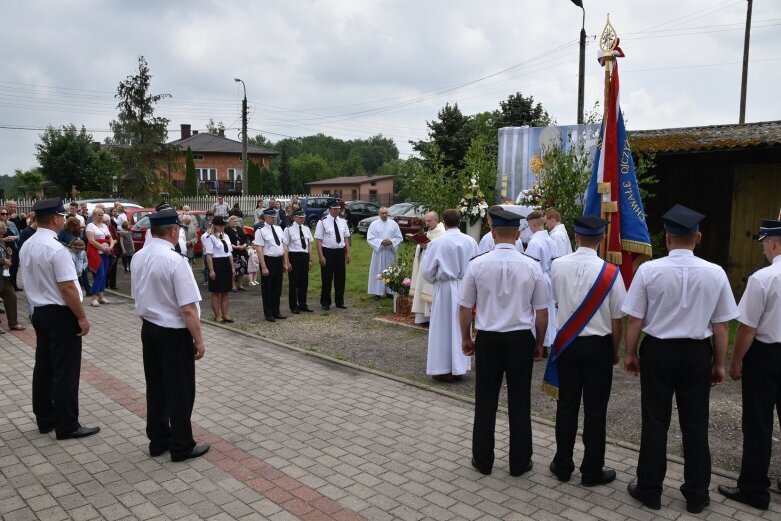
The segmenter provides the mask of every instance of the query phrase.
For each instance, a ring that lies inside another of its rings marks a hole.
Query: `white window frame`
[[[239,168],[228,168],[227,173],[228,181],[234,182],[243,180],[243,169]]]
[[[196,168],[195,171],[197,180],[202,182],[205,181],[217,181],[217,168]]]
[[[194,153],[192,154],[194,162],[195,161],[200,161],[204,159],[204,155],[201,153]]]

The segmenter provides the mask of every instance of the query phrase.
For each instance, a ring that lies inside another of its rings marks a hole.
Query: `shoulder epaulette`
[[[470,262],[475,259],[488,253],[490,253],[490,251],[488,251],[479,254],[471,258],[470,257]]]
[[[175,248],[171,248],[171,252],[172,251],[177,254],[186,259],[187,257],[187,255],[177,251],[176,250]]]
[[[531,259],[539,263],[540,261],[541,263],[540,259],[534,258],[536,257],[531,256],[524,252],[522,255],[526,256],[526,257]]]

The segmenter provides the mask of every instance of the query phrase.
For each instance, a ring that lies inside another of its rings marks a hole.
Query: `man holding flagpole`
[[[598,257],[597,250],[604,236],[606,220],[591,216],[575,217],[575,241],[578,248],[575,252],[554,260],[551,269],[553,296],[557,306],[557,334],[549,362],[558,372],[558,395],[555,432],[557,449],[549,470],[562,482],[569,481],[574,468],[573,454],[577,431],[581,397],[584,405],[584,428],[583,432],[584,456],[580,468],[582,486],[595,486],[609,483],[616,478],[616,471],[604,468],[607,407],[611,392],[613,367],[618,361],[618,351],[622,334],[622,305],[627,292],[618,274],[618,269]]]

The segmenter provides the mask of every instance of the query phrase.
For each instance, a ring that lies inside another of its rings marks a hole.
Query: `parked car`
[[[131,228],[131,234],[134,245],[136,251],[140,250],[144,245],[146,233],[150,226],[149,215],[156,210],[152,208],[148,213],[139,219]],[[195,210],[189,213],[195,219],[198,230],[197,234],[199,238],[203,233],[206,227],[206,211]],[[194,255],[201,255],[202,251],[202,245],[200,240],[194,245]],[[181,216],[184,212],[180,210],[176,212]]]
[[[402,214],[417,203],[398,203],[388,207],[389,216],[391,217]],[[371,223],[380,217],[375,215],[361,220],[356,227],[357,232],[365,236]]]
[[[86,199],[75,201],[80,205],[85,202],[90,216],[96,204],[103,204],[107,213],[113,206],[116,201],[120,202],[126,210],[133,209],[142,209],[143,207],[136,202],[131,200],[119,199]]]
[[[392,217],[398,224],[402,234],[412,233],[413,234],[422,230],[425,225],[424,218],[426,211],[426,207],[418,203],[412,203],[412,205],[403,213]]]
[[[355,233],[358,223],[362,220],[366,218],[378,215],[380,205],[372,202],[356,201],[345,201],[345,216],[351,234]],[[325,210],[320,218],[324,218],[327,214],[329,210]]]
[[[333,202],[342,202],[339,198],[327,196],[315,196],[311,197],[305,197],[299,198],[299,203],[300,207],[305,213],[305,222],[309,227],[313,228],[320,219],[324,211],[328,209]]]

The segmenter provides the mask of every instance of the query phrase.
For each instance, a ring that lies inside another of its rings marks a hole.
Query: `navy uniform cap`
[[[67,215],[62,200],[59,198],[51,198],[38,201],[33,205],[32,209],[35,213],[36,217],[43,217],[56,214]]]
[[[151,226],[163,226],[167,225],[176,224],[181,225],[177,212],[169,207],[168,209],[164,209],[160,211],[150,214],[149,218]]]
[[[761,220],[758,241],[763,241],[766,237],[771,236],[777,237],[781,236],[781,221],[777,220]]]
[[[591,215],[585,215],[574,218],[574,229],[576,234],[586,236],[596,236],[604,234],[607,221],[601,218]]]
[[[267,208],[269,209],[265,209],[263,213],[266,216],[276,216],[277,212],[278,211],[272,208]]]
[[[298,210],[292,213],[293,218],[294,217],[305,217],[306,213],[302,210]]]
[[[679,204],[677,204],[662,216],[664,224],[665,231],[671,235],[690,235],[698,232],[699,228],[699,224],[706,216],[689,208]]]
[[[333,200],[335,201],[331,202],[329,208],[334,209],[340,209],[341,207],[339,200]]]
[[[519,227],[521,218],[518,214],[505,210],[500,207],[493,207],[489,209],[489,214],[491,218],[492,227]]]
[[[160,212],[164,210],[171,209],[171,207],[168,203],[164,202],[157,206],[155,209],[156,212]]]
[[[222,216],[216,216],[212,218],[211,224],[215,226],[225,226],[226,223],[225,220]]]

